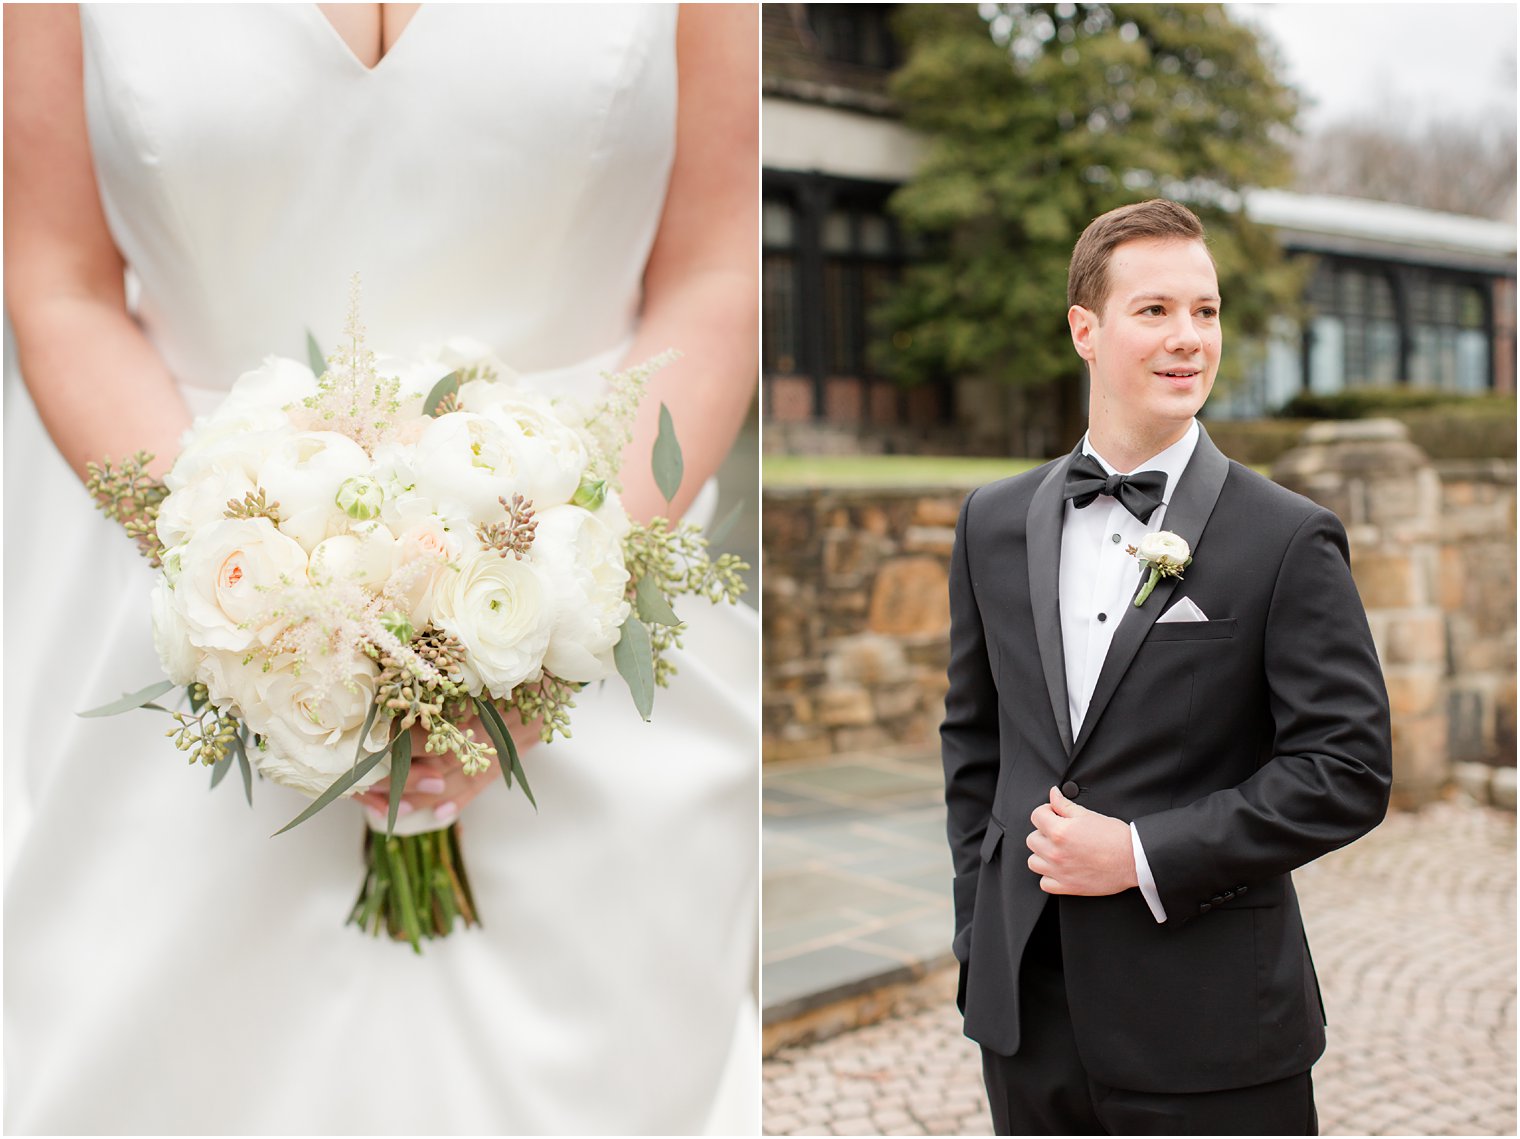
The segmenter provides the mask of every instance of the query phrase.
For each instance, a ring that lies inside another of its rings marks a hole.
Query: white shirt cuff
[[[1167,921],[1167,915],[1163,906],[1135,824],[1130,822],[1132,849],[1139,889],[1156,922],[1163,923]]]

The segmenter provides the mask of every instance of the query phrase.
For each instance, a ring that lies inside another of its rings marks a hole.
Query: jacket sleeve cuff
[[[1131,822],[1129,825],[1133,854],[1139,890],[1156,922],[1163,923],[1167,921],[1167,914],[1161,900],[1136,827]]]

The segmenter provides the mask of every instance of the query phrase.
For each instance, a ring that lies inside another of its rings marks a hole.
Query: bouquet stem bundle
[[[459,845],[457,822],[443,829],[410,836],[395,836],[369,830],[364,837],[365,879],[348,921],[378,937],[383,927],[392,939],[409,942],[416,953],[421,954],[421,940],[447,937],[459,918],[466,928],[480,924]]]

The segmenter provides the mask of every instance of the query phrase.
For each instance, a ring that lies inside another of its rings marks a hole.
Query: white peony
[[[588,462],[588,453],[581,435],[563,423],[550,400],[532,390],[508,384],[473,381],[459,389],[462,407],[497,424],[515,443],[518,488],[539,510],[567,503],[576,492]]]
[[[396,541],[387,528],[378,523],[356,527],[351,533],[337,535],[320,542],[311,552],[307,569],[308,580],[318,584],[336,580],[356,582],[372,593],[379,593],[391,575],[396,553]]]
[[[268,410],[282,411],[291,406],[300,404],[318,392],[317,378],[308,365],[290,358],[267,356],[258,368],[239,377],[224,400],[211,417],[214,423],[250,414],[261,414]]]
[[[416,445],[413,457],[413,475],[417,492],[434,504],[441,514],[462,516],[475,524],[503,520],[504,516],[499,499],[527,492],[522,481],[523,452],[519,438],[511,436],[493,421],[472,414],[460,412],[441,416],[431,422]]]
[[[179,570],[175,589],[191,643],[200,648],[239,652],[253,645],[262,633],[271,633],[276,620],[268,591],[282,584],[303,580],[309,559],[299,543],[279,532],[265,517],[246,520],[218,520],[201,529],[176,553]]]
[[[238,701],[246,724],[269,743],[266,749],[253,749],[251,756],[261,773],[277,782],[314,796],[326,790],[336,778],[351,768],[360,747],[360,733],[375,699],[378,667],[362,654],[353,653],[344,682],[323,684],[322,678],[329,670],[297,670],[288,658],[278,658],[267,672],[254,668],[244,668],[243,686],[251,691]],[[377,716],[362,749],[367,755],[386,745],[390,720]],[[354,788],[359,791],[384,777],[389,767],[384,761]]]
[[[594,515],[575,506],[559,506],[539,513],[531,558],[542,569],[554,615],[544,667],[562,679],[587,682],[604,678],[614,671],[612,652],[631,607],[624,597],[629,575],[624,563],[620,538]]]
[[[172,492],[161,502],[156,521],[156,533],[167,550],[182,544],[202,528],[217,520],[224,518],[230,501],[241,502],[248,493],[256,489],[254,480],[242,465],[234,464],[228,466],[208,465],[196,477]]]
[[[289,436],[258,469],[257,480],[271,503],[278,503],[281,531],[295,539],[308,551],[325,539],[345,531],[350,520],[338,503],[339,490],[348,479],[369,474],[370,461],[363,448],[347,437],[333,432],[300,432]]]
[[[501,556],[493,551],[474,551],[463,556],[454,568],[440,576],[433,594],[432,623],[457,637],[468,652],[464,673],[470,691],[477,694],[482,686],[495,698],[505,698],[521,681],[538,678],[548,644],[552,614],[538,570],[531,561]]]

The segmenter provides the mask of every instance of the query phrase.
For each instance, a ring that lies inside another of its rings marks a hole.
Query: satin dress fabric
[[[690,627],[675,680],[643,724],[621,680],[591,686],[578,697],[571,738],[523,754],[539,807],[496,785],[467,806],[459,827],[484,927],[426,944],[424,956],[343,925],[361,881],[362,811],[346,802],[273,839],[307,802],[297,793],[256,779],[251,810],[235,775],[209,794],[205,769],[187,767],[153,712],[84,720],[74,714],[160,678],[149,622],[150,571],[120,530],[98,514],[42,429],[8,347],[5,395],[5,1129],[10,1133],[757,1133],[758,1031],[752,987],[756,940],[758,705],[757,627],[750,610],[685,601]],[[108,224],[130,267],[134,311],[196,412],[208,412],[237,377],[272,353],[304,359],[306,330],[330,348],[342,330],[351,274],[359,272],[370,347],[398,353],[455,336],[474,337],[550,393],[593,394],[629,344],[673,158],[676,108],[675,6],[424,5],[372,71],[359,62],[315,5],[85,5],[81,13],[89,136]]]

